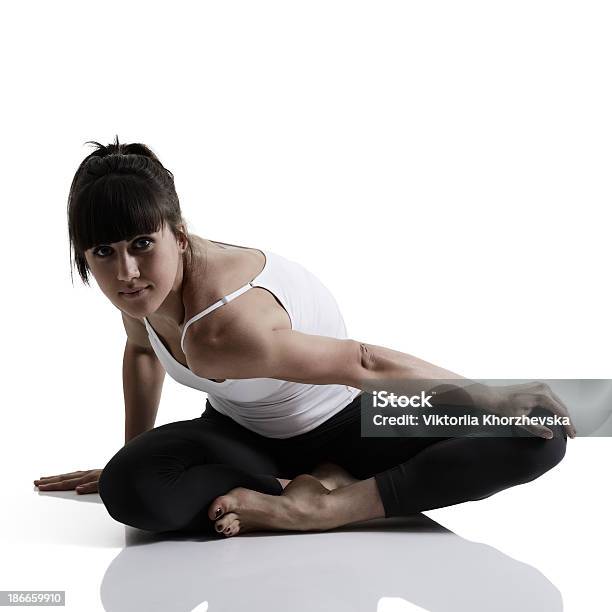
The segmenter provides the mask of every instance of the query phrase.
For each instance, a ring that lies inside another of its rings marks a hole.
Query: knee
[[[125,506],[129,505],[129,496],[124,495],[130,488],[128,483],[129,477],[129,470],[122,469],[121,462],[117,453],[106,465],[103,469],[99,477],[98,484],[98,492],[104,505],[111,516],[120,522],[124,522],[122,519],[124,513],[120,510],[121,506]]]
[[[516,460],[518,465],[525,477],[525,483],[542,475],[560,463],[565,456],[567,440],[566,436],[561,432],[555,432],[555,437],[548,439],[536,437],[520,438],[520,445],[516,454]]]
[[[139,528],[144,528],[141,521],[144,517],[144,507],[137,493],[137,478],[133,463],[122,449],[107,463],[99,477],[98,486],[98,491],[102,501],[111,517],[121,523]]]
[[[173,524],[171,515],[167,510],[164,500],[167,496],[159,495],[159,499],[155,500],[155,479],[150,467],[143,466],[123,447],[106,465],[100,475],[98,483],[98,492],[110,516],[118,522],[140,529],[154,531],[174,530],[177,526]]]

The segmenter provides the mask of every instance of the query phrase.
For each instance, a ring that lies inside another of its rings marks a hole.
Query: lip
[[[119,292],[121,295],[129,299],[132,299],[140,296],[143,295],[146,290],[150,288],[150,286],[146,286],[144,287],[133,291],[127,292]]]

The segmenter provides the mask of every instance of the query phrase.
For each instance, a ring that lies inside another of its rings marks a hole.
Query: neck
[[[180,257],[177,268],[177,273],[174,282],[170,291],[160,306],[155,312],[154,315],[167,321],[179,327],[183,324],[185,315],[185,309],[183,301],[183,290],[185,279],[185,274],[184,257]]]

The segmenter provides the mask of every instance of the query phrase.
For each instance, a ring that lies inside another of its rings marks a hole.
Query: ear
[[[177,233],[177,240],[180,249],[182,253],[185,252],[188,246],[188,241],[187,236],[188,234],[186,225],[183,223],[177,225],[176,229]]]

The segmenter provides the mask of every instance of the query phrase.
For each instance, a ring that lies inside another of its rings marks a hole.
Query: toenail
[[[217,518],[221,515],[222,511],[222,509],[221,508],[217,508],[215,512],[215,518]]]
[[[216,527],[217,531],[221,532],[223,529],[221,525],[219,525]]]

